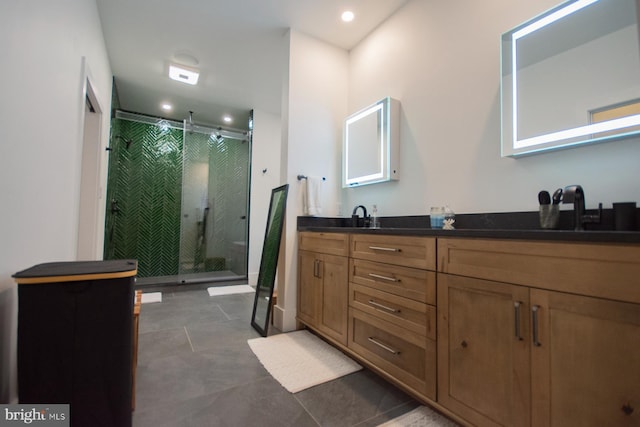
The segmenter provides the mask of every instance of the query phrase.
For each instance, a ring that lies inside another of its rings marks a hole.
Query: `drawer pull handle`
[[[400,282],[400,279],[399,279],[392,277],[385,276],[373,273],[368,273],[369,276],[375,278],[384,280],[397,283],[398,282]]]
[[[401,353],[400,352],[378,341],[372,337],[368,337],[368,340],[374,344],[395,355],[399,355]]]
[[[401,252],[401,249],[399,248],[377,247],[379,246],[369,246],[369,249],[374,250],[380,251],[395,252]]]
[[[392,313],[400,313],[400,311],[401,310],[390,307],[384,305],[376,302],[377,301],[371,300],[369,300],[369,304],[377,308],[383,309]]]

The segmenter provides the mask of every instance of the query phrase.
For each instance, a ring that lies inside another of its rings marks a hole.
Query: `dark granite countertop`
[[[559,228],[555,230],[540,229],[537,212],[492,213],[482,214],[466,214],[456,215],[456,230],[431,229],[428,216],[380,217],[381,228],[376,229],[352,226],[351,218],[305,217],[298,217],[297,226],[298,231],[335,232],[390,235],[476,238],[584,242],[615,243],[640,244],[640,231],[618,231],[613,229],[613,218],[611,210],[604,210],[601,224],[588,224],[586,231],[573,231],[572,226],[572,217],[570,211],[561,211]]]

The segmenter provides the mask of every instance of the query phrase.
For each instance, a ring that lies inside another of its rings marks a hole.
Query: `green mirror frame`
[[[271,312],[273,294],[276,272],[286,210],[286,203],[289,185],[285,184],[272,190],[264,241],[252,315],[251,324],[263,337],[267,336],[269,323]]]

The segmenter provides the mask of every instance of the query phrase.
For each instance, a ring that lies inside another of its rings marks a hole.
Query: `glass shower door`
[[[181,282],[237,279],[247,276],[248,191],[250,144],[248,138],[224,136],[212,129],[198,126],[189,126],[185,124],[183,154],[183,178],[181,212],[179,278]]]

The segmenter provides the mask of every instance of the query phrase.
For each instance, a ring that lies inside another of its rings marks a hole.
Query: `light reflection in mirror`
[[[635,104],[640,96],[640,50],[638,46],[637,3],[633,0],[570,0],[503,35],[502,59],[502,156],[512,156],[636,134],[640,123],[640,114],[613,117],[609,120],[595,122],[592,118],[593,112],[623,104]],[[593,52],[608,52],[610,60],[594,55]],[[539,52],[552,49],[557,45],[556,51],[543,56]],[[614,43],[615,37],[624,37],[624,43]],[[589,58],[584,64],[580,62],[580,58]],[[615,59],[625,58],[624,62]]]

